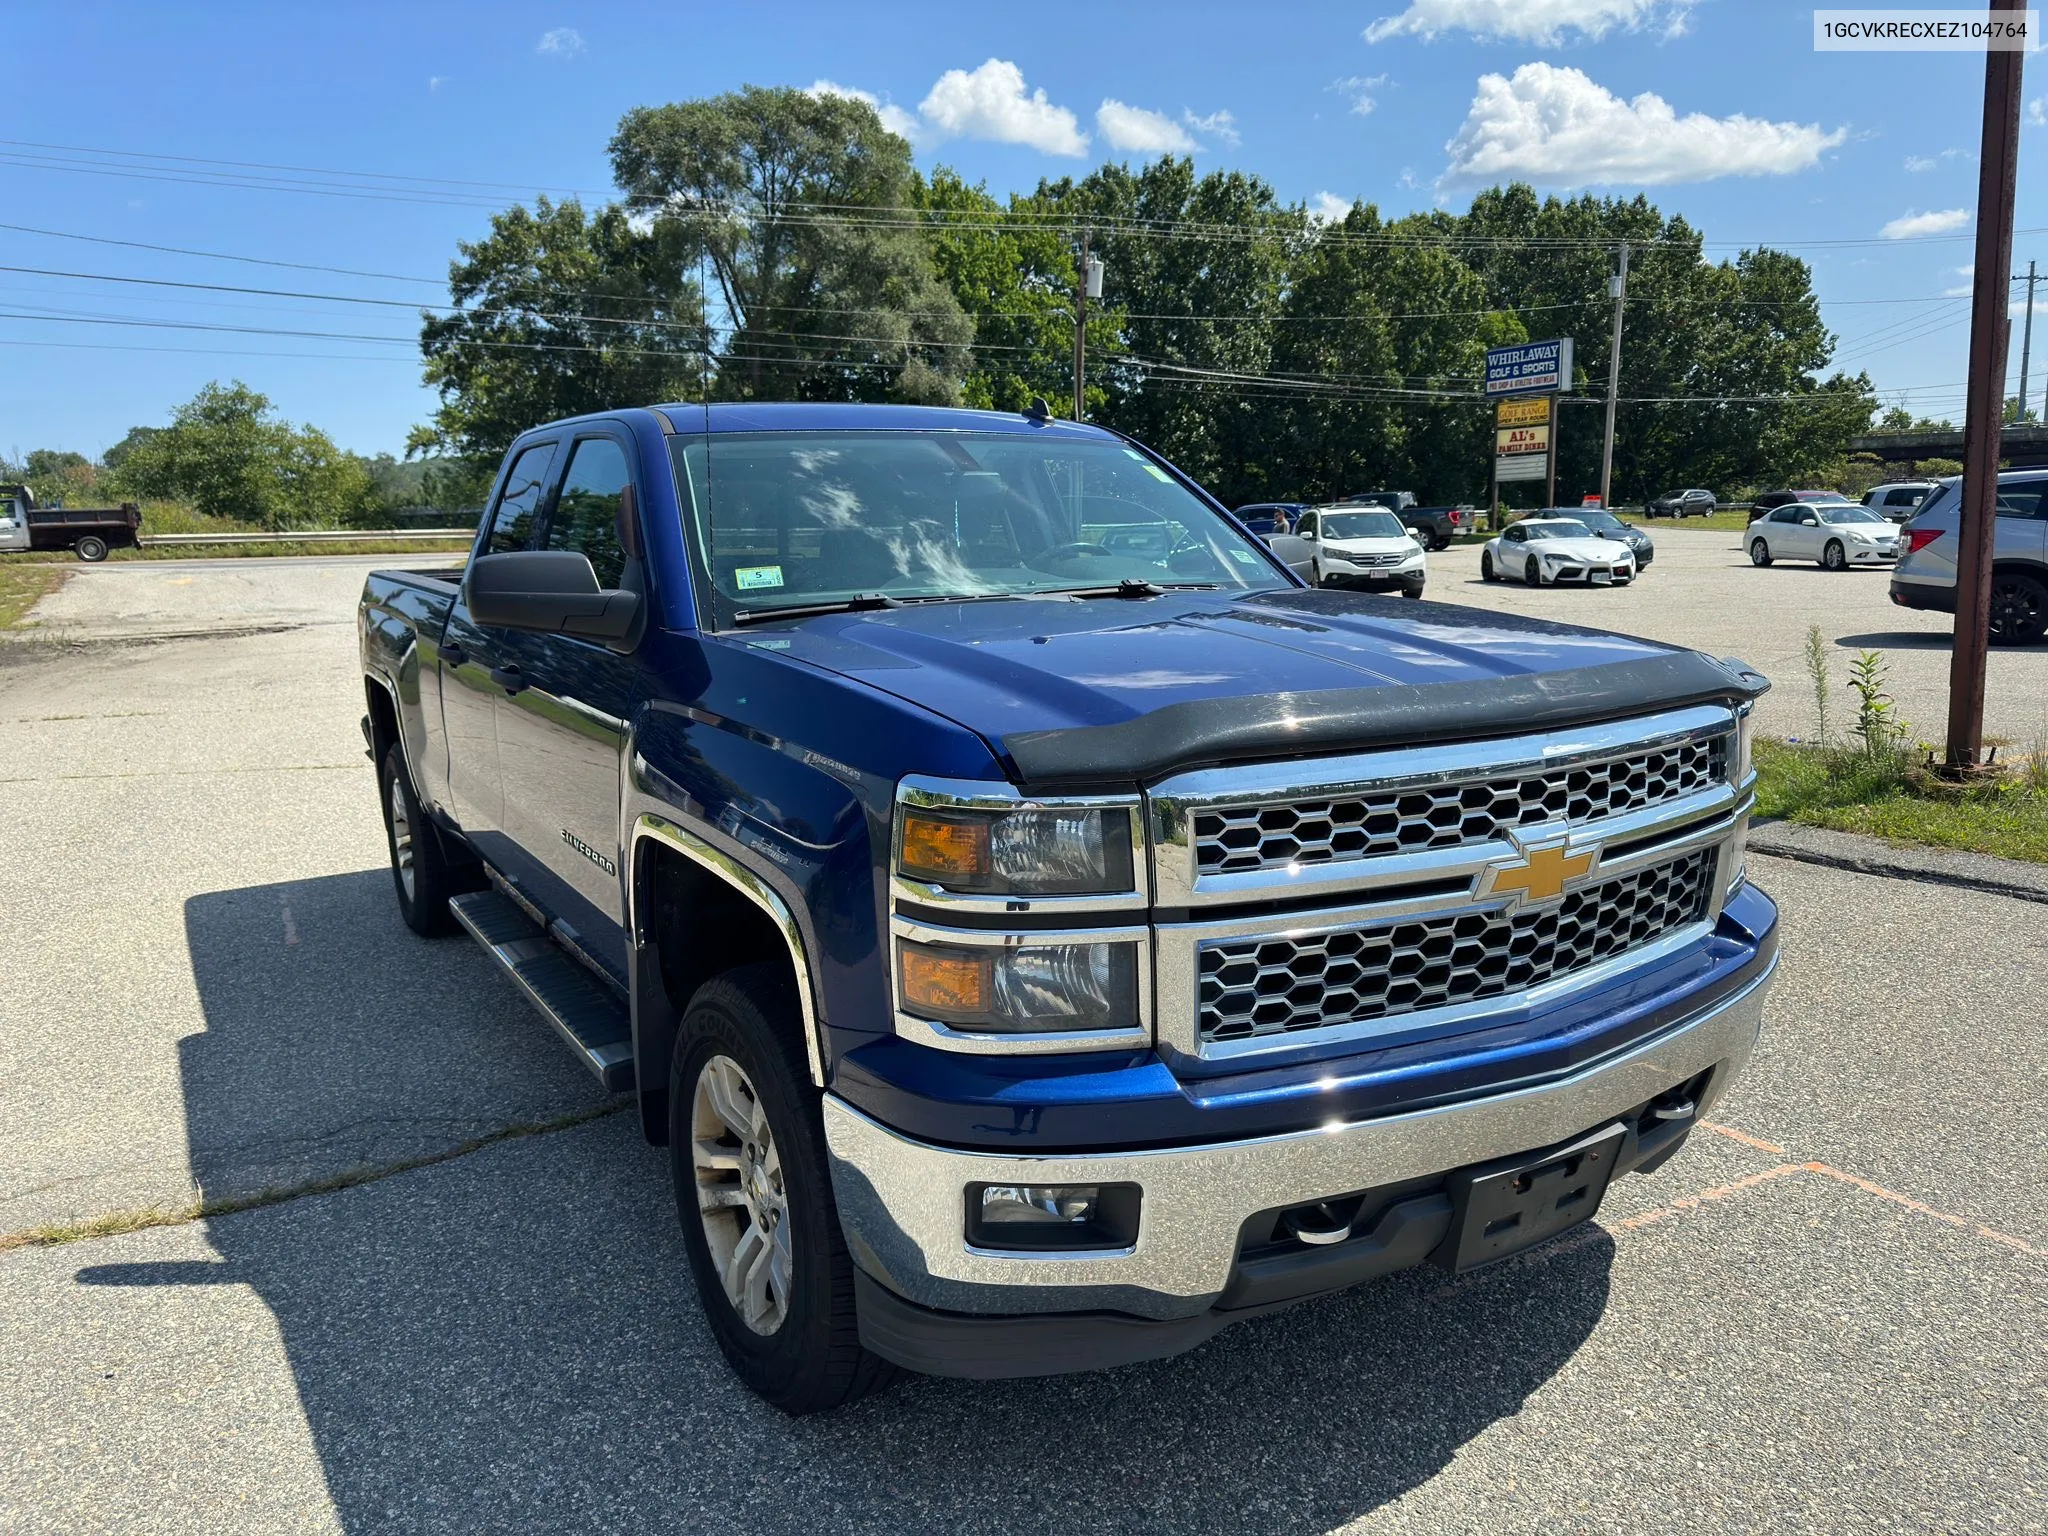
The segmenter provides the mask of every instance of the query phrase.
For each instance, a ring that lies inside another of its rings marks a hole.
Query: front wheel
[[[1763,538],[1757,538],[1751,542],[1749,553],[1753,565],[1760,568],[1770,566],[1773,558],[1767,543]]]
[[[1830,540],[1825,547],[1820,562],[1824,568],[1830,571],[1839,571],[1844,569],[1847,563],[1844,545],[1839,540]]]
[[[791,979],[780,967],[760,963],[738,968],[699,987],[681,1021],[669,1081],[669,1142],[679,1219],[696,1286],[710,1329],[729,1365],[750,1389],[785,1413],[801,1414],[837,1408],[889,1383],[896,1368],[863,1348],[859,1340],[853,1273],[833,1199],[818,1106],[799,1043],[802,1019]]]
[[[2016,572],[1995,572],[1991,592],[1989,629],[1991,638],[2001,644],[2031,644],[2041,639],[2048,630],[2048,588],[2033,577]]]
[[[108,553],[108,545],[98,536],[87,535],[82,537],[76,542],[74,549],[79,559],[86,562],[95,563],[106,560]]]
[[[1483,549],[1482,553],[1480,569],[1482,580],[1488,582],[1500,581],[1501,577],[1494,564],[1491,551]]]
[[[1404,588],[1402,594],[1405,599],[1420,600],[1425,596],[1422,588]]]
[[[1435,535],[1430,538],[1428,545],[1429,549],[1440,552],[1451,548],[1452,538],[1448,535]]]
[[[448,859],[439,834],[426,817],[410,782],[400,745],[394,742],[387,750],[380,767],[379,781],[392,870],[401,914],[408,927],[425,938],[453,933],[456,925],[448,907],[448,898],[466,888]]]
[[[1310,583],[1313,587],[1320,588],[1324,585],[1323,575],[1319,563],[1312,562],[1310,572]]]
[[[1525,584],[1532,587],[1539,587],[1542,583],[1541,569],[1539,560],[1534,556],[1530,556],[1525,564],[1524,573]]]

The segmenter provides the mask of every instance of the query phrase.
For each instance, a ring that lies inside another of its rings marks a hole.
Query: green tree
[[[969,368],[973,326],[936,270],[924,232],[902,211],[913,204],[917,185],[907,142],[885,130],[874,107],[857,100],[748,86],[720,97],[631,110],[622,120],[610,146],[616,182],[657,233],[704,255],[723,314],[715,386],[722,397],[743,399],[955,401]]]
[[[1074,232],[1035,197],[1013,195],[1007,206],[942,166],[918,186],[918,207],[927,211],[927,236],[936,270],[974,326],[973,364],[962,385],[961,402],[969,407],[1019,411],[1039,396],[1063,417],[1072,413],[1073,308],[1078,264]],[[1109,358],[1118,345],[1122,314],[1113,308],[1091,302],[1087,341],[1090,356]],[[1099,410],[1106,395],[1099,381],[1089,385],[1090,408]]]
[[[609,206],[588,217],[574,198],[557,204],[542,196],[531,211],[522,205],[493,216],[490,235],[461,245],[450,270],[451,312],[423,316],[421,341],[426,380],[442,397],[432,425],[414,430],[407,455],[437,451],[495,459],[520,432],[542,421],[607,409],[699,395],[706,342],[700,290],[689,274],[694,256],[680,232],[671,227],[642,228],[622,207]]]
[[[380,512],[367,466],[312,426],[294,426],[275,415],[268,398],[237,381],[227,386],[211,383],[174,412],[171,425],[132,445],[116,476],[121,486],[139,496],[187,501],[202,513],[282,530],[362,521]]]

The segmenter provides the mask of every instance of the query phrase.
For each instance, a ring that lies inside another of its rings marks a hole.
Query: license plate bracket
[[[1591,1218],[1598,1209],[1625,1142],[1626,1126],[1619,1122],[1592,1131],[1565,1146],[1464,1169],[1452,1175],[1447,1188],[1454,1206],[1451,1230],[1434,1260],[1454,1273],[1463,1273],[1517,1254]]]

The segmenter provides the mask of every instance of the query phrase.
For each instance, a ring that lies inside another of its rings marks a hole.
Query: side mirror
[[[520,551],[479,557],[471,562],[463,582],[464,595],[475,621],[486,626],[568,635],[600,641],[616,649],[632,633],[641,605],[637,592],[601,589],[587,555],[568,551]]]
[[[1810,516],[1801,518],[1801,525],[1809,527],[1818,527],[1818,522],[1817,518]]]
[[[1309,529],[1300,532],[1297,536],[1306,541],[1313,542],[1318,538],[1314,529]]]

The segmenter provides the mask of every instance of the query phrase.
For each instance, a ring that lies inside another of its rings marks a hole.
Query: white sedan
[[[1626,544],[1596,536],[1588,526],[1572,518],[1531,519],[1513,524],[1484,547],[1481,557],[1481,576],[1488,581],[1511,579],[1533,586],[1571,583],[1590,585],[1627,585],[1638,572],[1633,554]]]
[[[1745,538],[1752,564],[1764,568],[1780,558],[1811,560],[1832,571],[1860,565],[1896,565],[1899,553],[1900,527],[1867,508],[1845,501],[1792,503],[1774,509],[1749,525]]]

